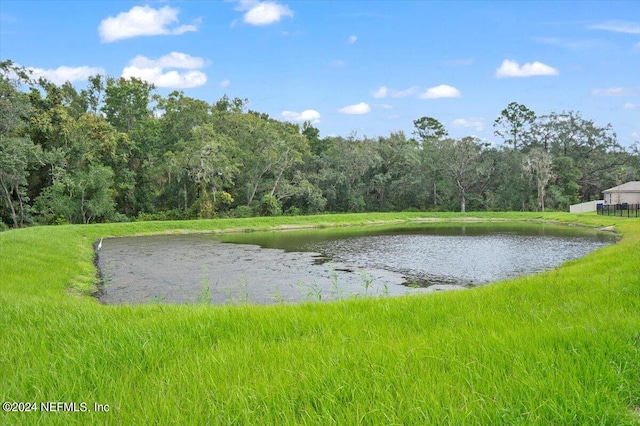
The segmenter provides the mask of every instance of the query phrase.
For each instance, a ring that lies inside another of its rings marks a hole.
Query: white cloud
[[[382,86],[375,91],[371,93],[374,98],[379,99],[384,98],[388,96],[388,88],[384,86]]]
[[[105,75],[106,71],[100,67],[91,67],[85,66],[75,67],[61,66],[55,69],[28,68],[32,71],[34,79],[42,77],[57,85],[61,85],[68,81],[72,83],[78,81],[86,81],[91,76],[98,74]]]
[[[592,90],[592,94],[596,96],[604,96],[608,97],[619,96],[625,96],[634,94],[637,91],[632,88],[620,87],[610,87],[612,88],[594,89]]]
[[[108,17],[101,22],[98,29],[99,34],[102,42],[108,43],[118,40],[140,36],[165,35],[178,35],[188,32],[198,30],[198,21],[190,25],[186,25],[170,27],[170,25],[178,22],[178,17],[179,9],[166,6],[160,9],[155,9],[148,6],[134,6],[130,11],[121,13],[114,17]]]
[[[473,128],[474,130],[479,132],[484,130],[484,120],[481,118],[476,118],[472,117],[467,119],[463,118],[453,120],[451,124],[452,126],[457,127]]]
[[[351,44],[355,44],[358,39],[358,37],[354,35],[350,35],[348,39],[348,43]]]
[[[147,81],[153,84],[157,87],[166,88],[173,88],[177,89],[190,88],[201,86],[205,84],[207,80],[207,75],[200,71],[195,71],[179,72],[174,70],[163,72],[163,68],[139,68],[134,66],[124,67],[122,77],[127,78],[136,77]]]
[[[630,102],[626,102],[623,106],[624,110],[625,109],[631,110],[640,109],[640,104],[634,104]]]
[[[419,96],[420,99],[426,99],[449,98],[461,97],[461,93],[457,88],[448,85],[444,84],[430,88]]]
[[[197,87],[205,84],[207,80],[206,74],[197,70],[205,65],[206,61],[202,58],[191,56],[187,54],[176,52],[172,52],[157,59],[150,59],[141,55],[137,56],[130,61],[130,65],[124,68],[122,77],[127,78],[134,77],[142,79],[161,88],[171,88],[180,89]],[[174,69],[186,69],[190,71],[179,72]],[[165,68],[171,69],[166,71]]]
[[[504,60],[500,67],[496,71],[496,78],[515,77],[521,77],[544,76],[557,75],[558,71],[552,67],[537,61],[530,63],[526,63],[521,66],[515,61],[508,60]]]
[[[224,88],[229,87],[230,83],[230,80],[226,79],[224,80],[222,80],[219,84],[220,87]]]
[[[130,61],[131,65],[142,68],[151,68],[156,67],[165,68],[198,69],[204,67],[205,63],[205,59],[198,57],[194,57],[184,53],[172,52],[155,60],[139,55]]]
[[[640,42],[639,42],[635,44],[634,47],[636,49],[640,49]]]
[[[381,87],[371,93],[373,97],[379,99],[387,97],[396,98],[400,98],[410,96],[416,93],[419,88],[415,86],[402,90],[390,89],[385,86],[381,86]]]
[[[357,104],[346,106],[338,110],[340,113],[352,115],[361,115],[369,113],[371,110],[370,106],[366,102],[362,102]]]
[[[278,22],[284,17],[293,17],[294,13],[288,6],[280,4],[274,1],[264,1],[260,2],[255,0],[240,0],[237,10],[246,11],[243,17],[243,21],[248,24],[258,26],[266,26]]]
[[[286,120],[298,122],[303,122],[308,121],[314,124],[320,123],[321,116],[319,112],[315,110],[309,109],[310,110],[305,110],[300,113],[292,111],[283,111],[282,115]]]
[[[334,60],[330,62],[330,66],[333,67],[344,67],[347,65],[345,61],[341,60]]]
[[[619,20],[612,20],[593,25],[588,28],[592,29],[603,30],[621,33],[632,34],[640,34],[640,23],[636,22],[632,22]]]

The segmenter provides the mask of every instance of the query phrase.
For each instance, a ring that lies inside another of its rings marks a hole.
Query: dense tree
[[[536,183],[537,193],[537,199],[538,207],[543,211],[545,211],[545,199],[547,186],[554,175],[552,168],[552,157],[545,151],[536,149],[532,151],[525,157],[523,166],[526,173],[534,179]]]
[[[571,111],[566,113],[550,115],[550,125],[554,130],[554,137],[550,150],[555,157],[568,157],[573,159],[574,164],[580,168],[580,174],[576,182],[580,189],[580,198],[584,201],[598,198],[602,189],[615,185],[615,178],[616,170],[627,163],[629,158],[617,141],[616,135],[610,125],[600,127],[593,120],[583,119],[580,113]]]
[[[109,123],[113,125],[117,130],[124,132],[130,132],[137,121],[150,118],[152,114],[150,104],[153,98],[154,85],[137,78],[133,77],[128,79],[122,78],[117,79],[113,78],[107,78],[106,83],[104,99],[104,103],[101,109]]]
[[[555,178],[549,189],[554,205],[556,209],[568,210],[570,205],[578,203],[580,199],[579,193],[580,189],[578,182],[582,174],[580,170],[576,165],[574,160],[570,157],[564,156],[553,157],[553,166],[552,173]]]
[[[160,97],[152,85],[141,80],[92,76],[83,90],[69,83],[58,85],[44,79],[32,80],[27,71],[8,62],[0,62],[0,220],[15,227],[33,223],[88,223],[103,221],[313,213],[325,211],[376,211],[415,209],[448,210],[528,210],[567,209],[570,204],[599,197],[602,189],[640,178],[640,158],[637,147],[622,149],[610,125],[601,126],[575,112],[550,113],[540,117],[523,105],[514,102],[508,105],[494,122],[495,134],[504,140],[502,145],[492,145],[473,137],[450,139],[444,126],[435,117],[416,118],[411,139],[399,131],[375,138],[320,136],[320,131],[309,122],[299,125],[278,121],[261,112],[246,110],[248,100],[224,97],[211,104],[176,91]]]
[[[90,164],[86,169],[70,170],[60,167],[55,167],[53,184],[44,189],[42,193],[36,200],[36,206],[45,223],[82,223],[86,224],[111,218],[115,211],[115,203],[113,199],[113,171],[108,167],[100,165]]]
[[[28,192],[28,178],[33,167],[41,158],[41,151],[25,133],[26,124],[31,112],[27,96],[19,90],[20,85],[30,81],[26,70],[13,65],[10,61],[0,62],[0,192],[0,219],[7,216],[15,227],[23,226],[30,217],[30,208]]]
[[[45,150],[45,157],[48,164],[47,169],[52,184],[45,187],[37,199],[38,210],[46,222],[65,220],[72,223],[88,223],[98,220],[107,220],[112,218],[115,211],[116,190],[114,168],[126,161],[127,152],[121,149],[121,145],[127,145],[128,136],[116,130],[101,117],[90,113],[85,113],[75,120],[67,115],[61,125],[61,131],[64,136],[64,144]],[[118,178],[123,180],[126,174],[120,173]]]
[[[535,113],[524,105],[512,101],[506,108],[502,110],[498,118],[494,121],[495,135],[500,136],[506,144],[510,144],[514,150],[522,149],[528,145],[529,141],[531,128],[536,118]]]
[[[0,200],[0,217],[8,214],[14,227],[22,227],[30,216],[31,211],[27,191],[28,178],[31,167],[41,157],[39,148],[33,144],[28,137],[17,137],[0,135],[0,189],[2,193]]]
[[[287,123],[280,122],[252,112],[242,113],[236,109],[231,111],[214,114],[214,123],[217,129],[238,142],[240,159],[243,167],[238,177],[238,188],[247,206],[251,205],[256,197],[266,193],[276,197],[276,192],[283,176],[295,166],[301,162],[304,155],[308,150],[308,140],[298,132],[298,127]]]
[[[105,78],[100,75],[95,75],[88,78],[89,85],[87,89],[82,90],[81,93],[85,99],[87,105],[88,111],[93,113],[98,114],[103,103],[103,99],[105,88]]]
[[[225,188],[233,185],[235,177],[239,172],[239,165],[236,154],[237,148],[236,142],[228,136],[216,132],[211,122],[201,126],[195,127],[192,131],[192,137],[179,145],[178,160],[180,165],[197,188],[198,216],[208,218],[215,216],[216,210],[220,207],[217,198],[219,193]],[[226,204],[227,198],[223,197],[221,202]]]
[[[466,211],[467,201],[471,191],[482,189],[484,185],[488,182],[492,172],[491,164],[483,160],[483,149],[487,146],[477,138],[471,137],[467,137],[460,139],[445,139],[440,146],[440,151],[445,173],[455,184],[459,192],[460,209],[461,213]]]
[[[442,123],[433,117],[421,117],[421,118],[413,121],[414,125],[414,136],[416,136],[419,141],[426,142],[431,142],[443,139],[448,136],[448,132]]]
[[[442,198],[438,193],[438,187],[443,184],[441,177],[443,165],[440,158],[440,144],[442,140],[448,136],[448,132],[442,123],[436,119],[431,117],[423,117],[413,121],[415,129],[413,133],[417,138],[420,144],[419,161],[421,170],[423,199],[431,198],[431,207],[436,208],[442,204]]]
[[[417,206],[417,199],[416,190],[421,181],[417,144],[414,140],[407,139],[403,132],[395,132],[386,137],[379,137],[375,146],[379,160],[376,168],[372,169],[372,176],[370,180],[370,189],[369,193],[373,198],[371,209],[390,210],[404,209]]]

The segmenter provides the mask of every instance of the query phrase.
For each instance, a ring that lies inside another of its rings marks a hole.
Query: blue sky
[[[82,89],[89,75],[134,76],[153,81],[162,95],[179,89],[189,96],[212,103],[224,95],[250,99],[249,107],[278,119],[299,122],[310,120],[325,135],[377,136],[400,130],[411,133],[414,119],[429,115],[440,120],[454,137],[474,135],[494,142],[492,121],[512,100],[524,104],[539,115],[572,110],[604,127],[611,122],[621,144],[628,146],[640,139],[640,1],[512,1],[477,1],[455,2],[419,1],[79,1],[36,1],[2,0],[0,7],[0,59],[10,59],[59,84],[68,80]]]

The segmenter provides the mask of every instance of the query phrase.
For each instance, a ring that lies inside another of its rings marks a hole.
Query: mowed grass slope
[[[88,412],[58,412],[0,413],[0,424],[528,424],[638,424],[640,420],[640,220],[564,214],[442,214],[399,213],[393,214],[333,215],[286,218],[42,227],[0,233],[0,401],[87,403]],[[623,237],[620,242],[549,272],[460,292],[382,299],[357,299],[338,302],[266,306],[221,306],[189,305],[105,306],[86,295],[95,283],[92,244],[102,236],[235,229],[265,229],[276,226],[326,226],[421,219],[468,220],[471,216],[485,220],[542,220],[579,223],[590,226],[615,226]],[[109,412],[93,412],[94,403],[108,404]]]

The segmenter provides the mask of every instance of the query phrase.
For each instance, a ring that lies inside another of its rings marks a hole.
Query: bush
[[[289,216],[296,216],[301,215],[301,209],[295,206],[290,206],[284,213],[284,215]]]
[[[117,212],[111,217],[110,223],[111,222],[120,223],[127,222],[131,222],[131,220],[127,215]]]
[[[180,209],[172,209],[154,213],[140,212],[137,217],[137,221],[163,221],[176,220],[193,219],[187,213]]]
[[[413,206],[411,207],[409,207],[403,210],[403,212],[416,212],[414,213],[422,212],[423,210],[417,207]]]
[[[260,216],[277,216],[282,213],[281,206],[279,202],[275,196],[269,194],[265,194],[262,198],[258,207],[257,211]]]
[[[253,210],[251,207],[244,205],[236,207],[229,212],[230,216],[234,218],[241,218],[252,217],[255,215]]]

